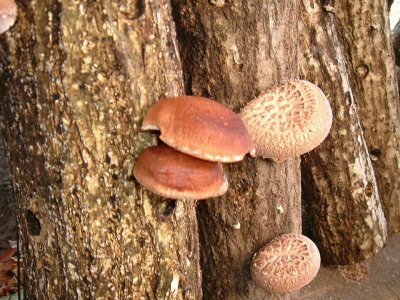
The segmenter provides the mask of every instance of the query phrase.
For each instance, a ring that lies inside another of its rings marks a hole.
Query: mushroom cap
[[[240,116],[244,122],[253,140],[256,150],[256,155],[266,157],[278,162],[284,161],[288,158],[298,156],[310,151],[316,147],[325,139],[328,134],[332,124],[332,111],[328,100],[322,91],[316,85],[304,80],[292,80],[268,90],[255,99],[249,102],[240,112]]]
[[[276,238],[264,246],[254,257],[252,261],[251,272],[253,280],[259,285],[271,292],[281,293],[294,291],[301,288],[311,282],[319,271],[320,265],[320,254],[318,249],[312,240],[301,234],[289,233]]]
[[[0,34],[1,34],[8,30],[15,22],[17,15],[17,6],[14,0],[0,0]]]
[[[142,126],[142,130],[161,130],[160,139],[170,146],[182,152],[195,157],[211,161],[230,162],[234,162],[242,160],[246,153],[254,151],[254,146],[250,136],[243,122],[234,112],[215,101],[206,98],[194,96],[182,96],[178,97],[167,98],[159,101],[151,108],[145,117]]]
[[[175,150],[167,146],[152,146],[144,150],[139,156],[134,169],[134,175],[138,182],[152,192],[166,198],[179,199],[191,199],[196,200],[220,196],[226,192],[228,187],[228,183],[223,171],[222,165],[219,163],[202,160],[185,154]]]

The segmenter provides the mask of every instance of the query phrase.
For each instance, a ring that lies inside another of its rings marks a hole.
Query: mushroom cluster
[[[192,96],[183,96],[164,99],[159,101],[152,107],[143,120],[142,130],[161,130],[160,138],[166,145],[148,147],[140,154],[134,169],[134,176],[143,186],[152,192],[167,198],[196,200],[220,196],[227,191],[228,185],[221,163],[236,162],[242,160],[247,153],[269,158],[276,162],[281,162],[291,157],[298,156],[314,149],[327,137],[332,124],[332,111],[329,103],[323,92],[315,85],[305,80],[292,80],[266,91],[243,108],[239,116],[230,110],[216,102],[207,98]],[[285,234],[271,241],[254,256],[251,269],[252,278],[258,284],[272,292],[291,292],[308,284],[316,275],[320,266],[320,255],[317,247],[311,240],[300,234]]]
[[[258,285],[271,292],[281,293],[294,291],[303,287],[312,281],[318,272],[320,267],[320,254],[318,249],[312,240],[301,234],[289,233],[276,238],[264,246],[254,257],[252,262],[251,271],[252,278]]]
[[[249,102],[242,110],[240,114],[250,134],[255,145],[257,155],[271,159],[276,162],[282,162],[291,157],[298,156],[310,151],[319,145],[327,136],[330,130],[332,123],[332,111],[328,100],[319,87],[310,82],[303,80],[292,80],[268,90],[255,99]]]
[[[160,100],[151,108],[144,118],[142,125],[142,130],[157,130],[161,131],[160,138],[166,145],[149,147],[140,154],[134,169],[134,176],[143,186],[154,193],[168,198],[179,199],[202,199],[220,196],[225,193],[228,187],[227,181],[222,168],[221,162],[236,162],[242,160],[247,153],[254,153],[254,147],[250,136],[242,120],[232,111],[213,100],[195,96],[181,96]]]
[[[15,0],[1,0],[0,3],[0,34],[1,34],[8,30],[15,22],[17,15],[17,6],[15,2]]]

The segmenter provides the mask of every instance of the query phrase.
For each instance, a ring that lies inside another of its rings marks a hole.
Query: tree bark
[[[297,51],[297,29],[298,7],[297,1],[221,1],[176,1],[172,3],[177,24],[178,38],[183,46],[181,50],[187,93],[208,96],[224,104],[237,112],[250,100],[272,85],[298,76]],[[253,284],[250,277],[250,262],[254,253],[269,240],[284,233],[301,231],[300,184],[299,158],[289,159],[286,163],[278,164],[259,158],[255,159],[248,157],[241,163],[226,165],[230,177],[229,181],[230,187],[226,196],[199,204],[198,216],[200,227],[203,279],[203,292],[206,299],[265,299],[269,294]]]
[[[303,156],[302,178],[304,206],[304,219],[307,220],[305,228],[310,231],[320,250],[322,258],[325,263],[338,264],[350,264],[361,261],[377,253],[384,245],[386,238],[386,222],[381,206],[374,172],[363,135],[350,82],[344,54],[339,35],[335,28],[335,15],[315,0],[302,0],[300,28],[300,62],[301,76],[319,85],[330,100],[333,111],[333,126],[327,139],[315,150]]]
[[[392,5],[394,1],[395,0],[389,0],[387,1],[388,3],[388,10],[390,11]]]
[[[17,240],[17,231],[16,208],[16,204],[13,195],[12,190],[12,186],[8,166],[6,160],[4,149],[4,144],[2,136],[0,132],[0,221],[1,219],[0,228],[0,251],[9,248],[9,240]]]
[[[400,64],[400,21],[399,21],[394,28],[391,33],[391,39],[394,53],[395,57],[395,63],[398,67]]]
[[[201,299],[197,224],[194,205],[190,202],[166,202],[148,193],[135,182],[132,173],[135,160],[142,149],[156,141],[152,134],[139,132],[143,113],[159,98],[183,93],[183,83],[169,1],[61,1],[44,0],[19,2],[18,21],[11,31],[1,37],[0,70],[1,116],[18,205],[24,244],[25,272],[28,279],[27,292],[29,299]]]
[[[393,49],[391,44],[387,2],[383,0],[378,1],[368,0],[362,3],[349,0],[337,0],[334,6],[335,13],[338,21],[337,26],[344,48],[349,68],[349,77],[351,86],[354,92],[355,101],[359,110],[360,118],[366,140],[378,181],[378,185],[388,224],[388,231],[392,233],[400,231],[400,118],[399,97],[397,85]]]

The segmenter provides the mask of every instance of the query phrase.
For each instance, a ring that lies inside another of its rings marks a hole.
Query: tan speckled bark
[[[343,49],[335,25],[335,16],[329,11],[329,7],[321,6],[319,1],[313,0],[301,0],[301,19],[299,23],[300,43],[300,72],[302,77],[319,85],[330,101],[333,111],[333,124],[329,135],[323,144],[309,154],[304,155],[302,161],[302,176],[304,208],[305,229],[310,230],[313,238],[320,250],[322,258],[325,263],[348,264],[361,261],[377,253],[384,245],[386,238],[386,222],[380,202],[375,175],[365,142],[357,111],[353,91],[351,87]]]
[[[388,224],[388,231],[392,233],[400,231],[400,108],[393,49],[391,44],[388,11],[386,0],[367,0],[363,1],[337,0],[334,6],[335,15],[338,21],[337,26],[343,44],[348,65],[350,83],[354,93],[355,102],[358,108],[366,142],[370,153],[378,182],[378,186]]]
[[[192,94],[208,96],[228,106],[237,112],[250,100],[270,86],[298,76],[297,53],[297,28],[298,8],[297,1],[269,1],[259,0],[205,1],[175,0],[173,5],[178,31],[178,37],[182,45],[181,49],[187,92]],[[286,163],[278,164],[259,158],[247,157],[244,162],[226,165],[229,175],[230,187],[226,196],[198,204],[202,255],[203,291],[205,299],[266,299],[273,296],[254,285],[250,277],[250,261],[254,253],[273,238],[281,234],[291,232],[300,232],[301,228],[299,158],[289,159]],[[291,298],[296,294],[284,296],[284,298]]]
[[[197,225],[193,203],[167,203],[149,194],[134,181],[132,170],[140,150],[156,141],[153,134],[139,132],[142,115],[160,97],[183,93],[183,85],[169,1],[60,1],[42,0],[38,1],[19,1],[19,14],[17,23],[10,32],[1,37],[0,70],[1,115],[23,235],[25,264],[27,283],[26,291],[30,299],[201,299]]]

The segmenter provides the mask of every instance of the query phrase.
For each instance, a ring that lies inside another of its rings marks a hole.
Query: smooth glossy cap
[[[329,132],[332,124],[332,111],[329,102],[323,92],[315,85],[307,81],[301,80],[292,80],[268,90],[255,99],[249,102],[241,111],[240,116],[244,122],[253,140],[256,150],[256,155],[266,157],[278,162],[284,161],[288,158],[298,156],[310,151],[316,147],[325,139]]]
[[[264,246],[253,258],[251,269],[252,278],[257,284],[269,291],[277,293],[291,292],[300,289],[312,281],[318,273],[320,266],[320,253],[315,243],[305,236],[300,234],[290,233],[276,238]]]
[[[202,160],[185,154],[175,150],[167,146],[152,146],[144,150],[140,155],[136,163],[134,170],[134,175],[138,182],[150,191],[163,197],[175,199],[191,199],[196,200],[220,196],[226,192],[228,187],[228,183],[224,175],[222,165],[219,163]]]
[[[160,100],[152,107],[145,117],[142,126],[142,130],[161,130],[160,139],[170,146],[180,151],[192,156],[211,161],[230,162],[234,162],[242,160],[246,153],[254,151],[254,147],[249,134],[242,120],[232,111],[220,104],[212,100],[206,98],[193,96],[181,96]]]
[[[17,15],[17,6],[14,0],[0,0],[0,34],[3,33],[9,29],[15,22]]]

